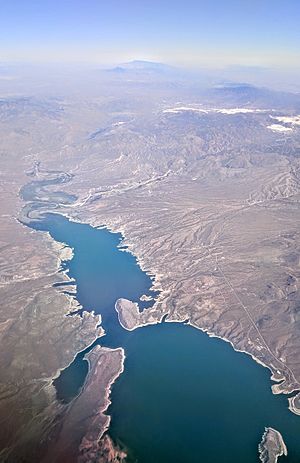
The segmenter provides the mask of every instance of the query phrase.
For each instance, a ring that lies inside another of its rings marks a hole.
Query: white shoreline
[[[118,246],[126,246],[126,249],[118,250],[129,252],[135,259],[137,264],[143,272],[147,274],[153,283],[150,290],[159,292],[158,297],[154,301],[153,307],[164,299],[164,296],[170,292],[163,290],[160,281],[162,274],[156,273],[147,269],[145,264],[141,258],[133,252],[133,244],[127,237],[123,226],[119,227],[109,224],[101,224],[100,226],[94,225],[87,220],[80,220],[76,217],[73,217],[71,213],[67,212],[54,212],[50,210],[48,211],[43,211],[43,215],[48,213],[52,214],[61,215],[71,221],[77,223],[84,224],[96,229],[104,229],[112,233],[121,235],[121,240]],[[271,384],[271,390],[274,395],[283,394],[290,394],[296,391],[299,392],[299,388],[294,388],[290,390],[285,389],[277,390],[286,380],[285,376],[278,377],[278,371],[273,371],[271,367],[267,365],[259,359],[253,354],[245,350],[236,348],[233,343],[233,342],[226,338],[218,335],[204,328],[202,328],[188,321],[185,323],[205,333],[210,337],[214,337],[229,343],[235,351],[247,354],[257,363],[268,369],[271,374],[270,379],[277,384]],[[160,319],[152,322],[135,324],[135,327],[128,329],[119,321],[122,327],[128,331],[132,331],[143,326],[154,325],[159,324],[166,315],[167,314],[163,314]],[[288,409],[295,414],[300,415],[300,410],[293,406],[293,397],[288,399],[289,403]],[[170,320],[166,319],[165,322],[172,323],[183,323],[185,320],[177,319]],[[74,204],[70,207],[73,208]]]
[[[277,463],[280,456],[286,456],[288,455],[288,451],[286,445],[280,432],[275,429],[271,427],[266,427],[261,441],[258,446],[259,457],[262,462],[265,463]],[[267,456],[268,459],[265,458],[264,451],[266,450],[268,453],[268,443],[267,438],[270,432],[271,433],[278,439],[278,441],[279,445],[276,454],[272,460],[269,460],[268,455]]]
[[[69,303],[69,310],[63,314],[63,317],[79,317],[75,312],[72,316],[73,308],[77,310],[82,310],[82,316],[88,315],[94,318],[97,323],[95,327],[97,330],[91,342],[83,349],[75,353],[71,361],[67,365],[62,368],[58,369],[54,375],[48,378],[42,378],[52,382],[59,377],[62,371],[63,371],[71,365],[75,359],[77,355],[92,346],[95,341],[105,335],[105,331],[102,325],[102,319],[101,314],[97,314],[93,311],[86,311],[79,302],[76,296],[77,294],[77,286],[75,278],[70,278],[68,274],[69,269],[63,270],[62,263],[64,262],[71,261],[74,257],[74,248],[70,247],[67,243],[55,240],[51,235],[49,231],[38,230],[20,222],[19,223],[24,227],[29,228],[34,233],[40,233],[43,239],[47,240],[51,245],[57,254],[56,261],[56,271],[52,273],[49,273],[49,277],[58,274],[63,275],[63,281],[58,283],[71,283],[76,292],[73,296],[61,291],[59,286],[53,287],[53,285],[49,286],[65,297]],[[54,213],[49,211],[50,214],[62,215],[64,214]],[[74,399],[79,396],[80,392]],[[70,218],[69,220],[74,221]]]
[[[124,372],[124,368],[125,358],[126,358],[124,348],[120,347],[112,349],[98,345],[101,349],[110,352],[114,352],[118,351],[121,352],[121,364],[119,370],[111,378],[105,389],[105,395],[104,399],[105,403],[103,408],[98,411],[107,417],[107,421],[105,426],[100,431],[98,435],[98,441],[102,438],[104,434],[109,428],[111,420],[111,416],[105,413],[108,409],[111,403],[112,403],[110,397],[111,393],[111,389],[114,383],[119,376]],[[89,351],[84,357],[85,360],[88,361],[89,367],[90,372],[90,360],[86,355],[93,351]],[[83,387],[81,393],[84,389]]]

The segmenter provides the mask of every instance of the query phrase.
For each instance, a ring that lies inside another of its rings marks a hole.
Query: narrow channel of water
[[[229,344],[215,338],[210,338],[200,331],[182,324],[168,323],[140,328],[130,333],[120,327],[114,305],[117,298],[124,297],[137,302],[142,294],[150,295],[151,280],[137,265],[134,256],[118,249],[121,236],[102,229],[95,229],[87,225],[71,222],[60,215],[48,214],[43,221],[31,224],[34,228],[50,232],[55,240],[66,243],[74,249],[74,258],[63,265],[77,284],[77,298],[85,310],[94,310],[102,315],[106,336],[97,340],[100,344],[112,347],[123,346],[126,354],[125,369],[112,388],[112,403],[108,411],[112,417],[110,435],[129,450],[130,461],[142,463],[230,463],[254,463],[259,461],[257,448],[266,425],[273,427],[281,432],[288,448],[289,456],[279,461],[290,463],[300,463],[300,418],[288,411],[286,397],[271,394],[270,371],[255,363],[248,355],[235,352]],[[67,402],[75,396],[83,385],[87,370],[85,363],[82,359],[83,354],[79,354],[71,366],[63,371],[56,384],[59,399]]]

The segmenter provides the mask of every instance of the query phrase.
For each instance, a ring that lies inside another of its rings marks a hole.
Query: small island
[[[287,448],[280,432],[270,427],[267,427],[263,435],[261,443],[259,444],[259,448],[260,460],[264,463],[277,463],[279,457],[283,455],[287,457]]]

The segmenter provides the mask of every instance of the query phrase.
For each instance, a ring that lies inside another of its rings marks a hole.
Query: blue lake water
[[[95,229],[87,225],[71,222],[60,215],[48,214],[42,222],[31,224],[34,228],[50,232],[55,240],[66,243],[74,249],[74,259],[64,263],[64,268],[69,268],[69,276],[75,279],[77,284],[77,298],[85,310],[93,310],[101,314],[107,335],[95,342],[110,347],[124,347],[126,356],[125,370],[112,387],[112,403],[108,411],[112,418],[109,433],[115,441],[127,448],[130,462],[149,463],[254,463],[259,461],[257,448],[266,426],[273,427],[281,432],[288,448],[288,457],[279,459],[284,463],[300,463],[300,418],[288,411],[287,397],[275,396],[271,393],[270,373],[245,354],[235,352],[229,344],[216,338],[210,338],[199,330],[183,324],[167,323],[140,328],[132,332],[128,332],[120,327],[114,305],[117,298],[122,297],[137,301],[142,294],[150,295],[151,279],[137,266],[134,256],[117,248],[122,237],[103,229]],[[59,399],[68,402],[80,391],[87,373],[87,366],[82,352],[55,382]]]

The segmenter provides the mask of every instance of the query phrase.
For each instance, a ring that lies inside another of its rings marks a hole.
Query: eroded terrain
[[[167,315],[166,321],[187,321],[197,327],[231,342],[235,349],[247,352],[272,370],[275,393],[299,392],[300,387],[299,294],[299,245],[300,127],[298,123],[300,108],[299,96],[273,92],[246,86],[214,89],[204,92],[186,84],[171,85],[167,82],[129,81],[109,75],[80,94],[70,90],[58,98],[51,96],[5,96],[0,100],[1,144],[1,326],[1,395],[0,410],[2,429],[0,447],[3,461],[41,461],[63,461],[65,449],[61,450],[62,437],[78,419],[77,411],[92,406],[96,423],[94,433],[90,433],[88,419],[70,445],[73,461],[80,454],[81,462],[86,448],[95,455],[87,461],[99,461],[97,442],[108,425],[103,399],[107,394],[107,387],[123,367],[119,351],[102,352],[101,348],[91,351],[89,360],[94,366],[106,356],[115,356],[101,385],[91,370],[81,395],[68,408],[57,401],[52,381],[72,360],[76,354],[102,334],[101,320],[92,313],[65,316],[77,308],[74,299],[52,284],[69,279],[60,269],[61,255],[69,251],[53,242],[49,236],[31,230],[23,224],[45,211],[55,211],[95,226],[105,225],[124,234],[125,241],[144,269],[155,277],[154,286],[161,293],[152,307],[139,313],[129,302],[120,318],[125,327],[132,329],[142,324],[157,323]],[[297,397],[290,400],[290,409],[299,414],[299,401]]]

